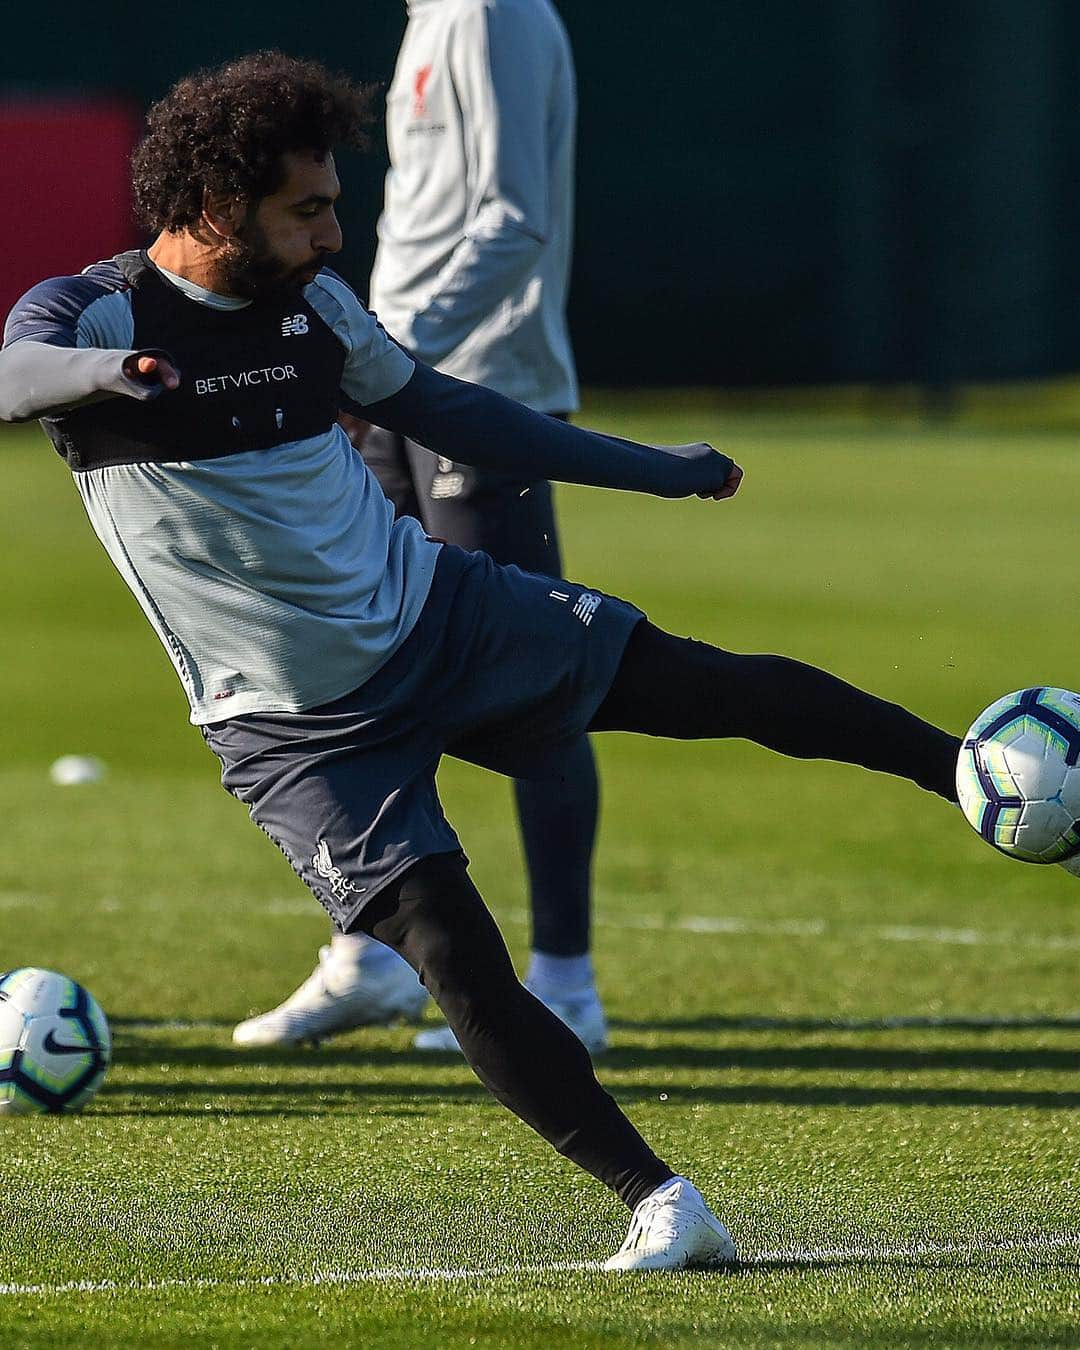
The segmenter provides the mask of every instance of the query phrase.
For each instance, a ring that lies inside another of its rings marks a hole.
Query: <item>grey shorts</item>
[[[348,696],[303,712],[247,715],[202,727],[204,737],[223,765],[223,786],[248,805],[253,820],[273,839],[340,928],[347,931],[373,896],[421,857],[462,848],[439,803],[434,775],[444,752],[514,777],[544,778],[587,727],[611,685],[630,634],[644,615],[630,603],[578,585],[496,565],[487,555],[445,546],[440,553],[431,593],[410,636],[381,670]]]

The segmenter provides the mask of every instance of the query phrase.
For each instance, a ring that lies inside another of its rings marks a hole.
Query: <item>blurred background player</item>
[[[564,418],[577,408],[577,382],[565,315],[571,256],[576,95],[572,55],[564,27],[548,0],[409,0],[408,22],[387,100],[388,173],[369,303],[390,333],[422,361],[463,379],[490,387],[538,411]],[[589,954],[590,879],[599,800],[595,760],[585,737],[570,749],[551,779],[514,782],[532,906],[532,952],[525,985],[575,1031],[593,1054],[606,1048],[606,1027]],[[399,435],[346,417],[347,430],[398,512],[417,516],[431,535],[530,571],[560,577],[562,568],[550,483],[456,464]],[[239,1024],[233,1039],[252,1046],[293,1043],[419,1013],[427,996],[411,969],[394,954],[364,935],[333,934],[311,976],[281,1006]],[[458,1050],[453,1034],[446,1026],[418,1033],[419,1049]]]

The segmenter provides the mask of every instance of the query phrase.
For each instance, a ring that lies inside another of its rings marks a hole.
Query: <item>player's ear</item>
[[[206,188],[203,195],[203,222],[212,233],[223,239],[232,238],[238,233],[238,229],[245,216],[246,204],[242,199],[232,194],[215,193]]]

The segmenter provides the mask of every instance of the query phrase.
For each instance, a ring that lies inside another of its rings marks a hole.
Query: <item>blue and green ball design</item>
[[[1080,695],[1059,688],[1032,687],[1003,697],[987,708],[973,724],[964,739],[957,766],[957,787],[960,804],[971,826],[993,847],[1015,859],[1036,864],[1067,863],[1080,854]]]
[[[104,1012],[85,988],[64,975],[35,968],[22,968],[0,975],[0,1114],[58,1113],[78,1110],[92,1098],[101,1085],[111,1058],[111,1038]]]

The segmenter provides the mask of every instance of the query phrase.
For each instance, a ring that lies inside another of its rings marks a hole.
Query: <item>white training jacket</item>
[[[549,0],[410,0],[408,23],[388,96],[387,131],[390,161],[369,302],[387,329],[422,361],[456,377],[490,387],[541,412],[571,412],[577,407],[578,389],[565,315],[572,245],[574,144],[576,97],[572,55],[564,27]]]

